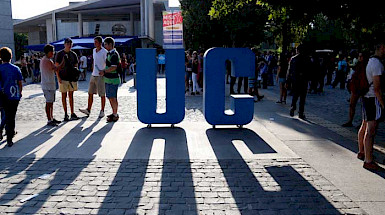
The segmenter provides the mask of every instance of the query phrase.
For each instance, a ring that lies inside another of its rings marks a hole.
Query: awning
[[[85,37],[81,38],[71,38],[73,42],[73,47],[79,46],[83,48],[84,49],[93,49],[94,47],[94,37]],[[113,37],[115,41],[115,47],[126,47],[131,46],[132,41],[138,40],[138,37]],[[38,51],[43,51],[45,44],[40,44],[42,45],[34,45],[26,46],[25,48],[29,50]],[[60,50],[64,48],[64,39],[51,43],[50,44],[54,46],[56,50]]]

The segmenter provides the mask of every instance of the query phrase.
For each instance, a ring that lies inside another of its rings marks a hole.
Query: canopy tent
[[[87,50],[91,48],[87,48],[82,46],[75,45],[77,46],[75,46],[71,49],[76,50]]]
[[[75,37],[77,38],[71,38],[73,42],[74,47],[78,46],[83,48],[84,49],[93,49],[94,47],[94,37],[80,37],[82,38]],[[115,41],[115,47],[127,47],[131,46],[133,41],[135,41],[139,40],[138,37],[113,37]],[[25,48],[29,50],[36,51],[43,51],[44,49],[45,44],[40,44],[42,45],[34,45],[26,46]],[[51,43],[50,44],[54,46],[56,50],[60,50],[64,48],[64,39]]]

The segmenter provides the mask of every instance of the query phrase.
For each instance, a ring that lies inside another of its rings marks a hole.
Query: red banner
[[[178,12],[169,14],[163,16],[163,27],[171,26],[173,25],[182,24],[183,22],[182,12]]]

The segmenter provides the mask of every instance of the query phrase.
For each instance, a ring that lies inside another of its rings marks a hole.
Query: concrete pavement
[[[355,158],[356,147],[353,132],[348,129],[342,129],[314,108],[307,114],[309,121],[288,117],[288,105],[277,105],[277,88],[260,91],[267,96],[263,101],[255,104],[255,116],[253,122],[242,129],[227,127],[213,130],[205,121],[202,112],[202,96],[186,97],[186,119],[174,129],[161,126],[149,129],[138,121],[136,115],[136,96],[132,80],[120,88],[119,94],[121,122],[106,125],[105,119],[96,120],[100,104],[97,98],[91,117],[63,124],[56,128],[45,127],[44,100],[38,85],[26,86],[17,117],[17,134],[14,147],[8,149],[3,143],[0,147],[0,214],[188,214],[385,214],[383,207],[385,186],[383,176],[362,169],[362,162]],[[76,110],[87,103],[87,83],[80,82],[80,91],[75,93]],[[164,80],[160,79],[159,84],[159,107],[164,106]],[[54,114],[60,120],[63,114],[60,103],[56,101]],[[111,111],[107,103],[106,114]],[[24,203],[20,201],[35,196]]]

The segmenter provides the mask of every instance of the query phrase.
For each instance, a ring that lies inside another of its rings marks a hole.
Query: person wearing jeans
[[[22,96],[22,82],[23,78],[20,69],[16,66],[11,63],[12,55],[12,50],[6,47],[0,48],[0,57],[3,61],[3,64],[0,65],[0,74],[1,98],[1,103],[7,105],[4,105],[5,120],[5,124],[7,137],[7,144],[10,148],[13,144],[13,138],[15,134],[15,119],[18,106],[20,100]]]
[[[193,90],[192,95],[198,95],[201,93],[199,93],[198,76],[198,54],[195,50],[193,53],[192,60],[192,74]]]

